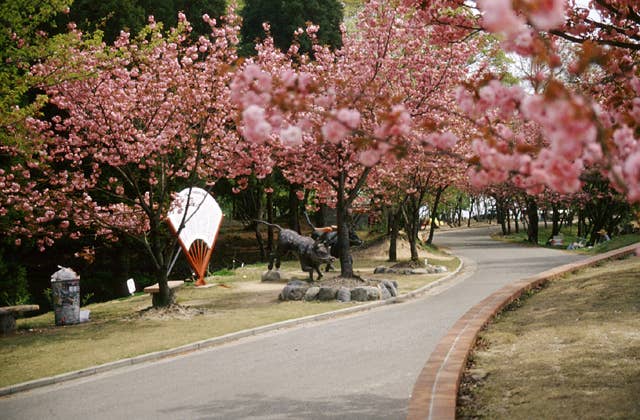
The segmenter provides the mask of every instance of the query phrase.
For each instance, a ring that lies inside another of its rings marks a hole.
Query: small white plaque
[[[130,294],[134,294],[136,290],[136,288],[135,283],[133,278],[131,278],[127,280],[127,287]]]

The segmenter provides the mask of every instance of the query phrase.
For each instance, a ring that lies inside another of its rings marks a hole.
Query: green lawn
[[[538,245],[558,249],[566,249],[569,244],[580,241],[577,235],[577,226],[568,227],[564,226],[561,230],[561,234],[563,238],[563,245],[559,246],[553,246],[546,243],[551,236],[552,229],[550,224],[546,228],[541,225],[539,229],[538,241]],[[578,252],[583,252],[593,254],[601,253],[626,246],[640,241],[640,234],[628,234],[626,235],[615,236],[609,241],[597,244],[590,248],[579,249]],[[515,243],[528,243],[526,230],[520,229],[520,233],[514,233],[504,236],[500,234],[493,235],[494,239],[504,240]]]

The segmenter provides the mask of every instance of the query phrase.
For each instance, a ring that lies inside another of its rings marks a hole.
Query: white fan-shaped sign
[[[205,242],[209,248],[212,248],[220,226],[223,216],[222,212],[220,207],[213,197],[201,188],[194,187],[182,190],[178,195],[168,218],[179,237],[182,243],[187,250],[191,247],[192,243],[199,239]]]

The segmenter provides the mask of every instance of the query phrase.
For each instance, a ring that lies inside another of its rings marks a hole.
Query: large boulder
[[[338,289],[334,287],[325,286],[321,286],[318,295],[318,300],[323,301],[328,301],[335,300],[337,295]]]
[[[352,289],[351,290],[351,300],[356,301],[368,301],[369,299],[367,289],[364,287],[356,287]]]
[[[368,298],[368,300],[372,301],[375,300],[380,300],[381,298],[380,290],[378,287],[370,286],[366,286],[365,288],[367,292]]]
[[[307,301],[312,301],[317,299],[320,289],[320,287],[314,286],[310,287],[309,287],[305,293],[304,300]]]
[[[302,281],[298,280],[294,280],[289,282],[284,288],[280,294],[279,299],[284,301],[291,300],[302,300],[310,286],[309,283]]]
[[[275,270],[268,270],[262,274],[261,279],[264,282],[278,282],[282,280],[282,277],[279,271]]]
[[[395,297],[398,295],[397,288],[397,281],[384,280],[381,282],[381,286],[387,289],[391,296],[391,297]]]
[[[351,300],[351,291],[349,288],[345,287],[340,287],[337,293],[336,300],[343,302],[350,302]]]
[[[382,284],[381,283],[378,287],[380,299],[384,300],[387,299],[391,298],[392,296],[389,290]]]

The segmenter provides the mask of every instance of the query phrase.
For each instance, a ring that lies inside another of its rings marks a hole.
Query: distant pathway
[[[432,290],[423,297],[399,304],[387,306],[350,316],[268,333],[210,349],[153,363],[139,365],[0,399],[0,419],[345,419],[404,419],[414,383],[429,355],[439,340],[462,314],[478,302],[507,283],[583,257],[562,251],[511,245],[490,240],[488,228],[437,232],[435,243],[448,247],[464,260],[465,268],[455,279]]]

